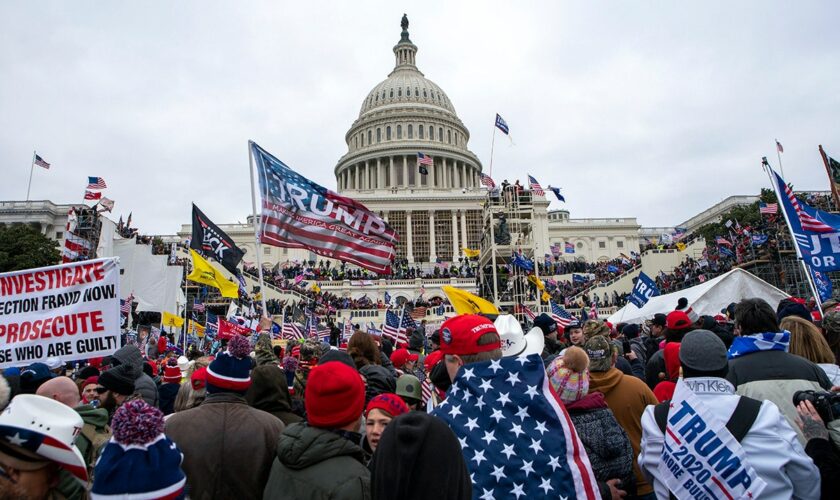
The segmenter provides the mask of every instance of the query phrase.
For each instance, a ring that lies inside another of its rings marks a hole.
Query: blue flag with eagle
[[[589,460],[568,414],[548,382],[541,358],[537,354],[469,364],[461,367],[443,402],[431,413],[446,422],[458,438],[473,484],[473,497],[483,499],[506,498],[516,499],[543,498],[599,498],[599,493]]]

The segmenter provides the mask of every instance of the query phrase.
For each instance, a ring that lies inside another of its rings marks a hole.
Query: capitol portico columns
[[[406,257],[409,263],[414,263],[413,246],[412,221],[412,210],[405,210],[407,240],[406,245]]]
[[[434,216],[434,210],[428,210],[429,222],[429,244],[430,248],[429,253],[429,262],[433,263],[436,262],[437,257],[436,252],[435,219]]]
[[[452,250],[453,248],[452,256],[453,254],[452,260],[454,261],[459,254],[458,237],[458,230],[457,215],[456,210],[451,210],[452,220]]]
[[[376,161],[377,167],[377,173],[378,181],[377,188],[382,189],[385,185],[385,173],[382,167],[381,162],[381,158],[377,157]]]
[[[462,245],[458,248],[464,248],[468,246],[468,241],[466,225],[466,210],[460,210],[461,222],[461,231]],[[460,251],[459,254],[463,254],[463,250]],[[453,260],[456,258],[453,256]]]
[[[408,166],[407,156],[403,155],[402,160],[403,158],[403,186],[407,188],[409,187]]]

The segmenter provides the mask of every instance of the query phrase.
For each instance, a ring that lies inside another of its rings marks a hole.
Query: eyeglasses
[[[96,387],[95,392],[96,390],[97,394],[102,394],[108,391],[108,389],[104,387],[100,386],[98,387]]]

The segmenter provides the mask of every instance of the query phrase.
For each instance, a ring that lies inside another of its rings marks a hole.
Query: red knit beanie
[[[390,393],[383,393],[371,399],[365,411],[366,418],[371,410],[376,409],[382,410],[393,418],[409,412],[409,408],[400,396]]]
[[[304,402],[309,424],[315,427],[330,429],[340,428],[360,419],[364,409],[365,397],[365,388],[360,375],[356,370],[341,362],[331,361],[317,366],[310,371],[306,385]]]

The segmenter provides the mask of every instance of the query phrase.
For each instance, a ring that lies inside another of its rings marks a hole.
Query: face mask
[[[429,377],[433,385],[444,392],[448,390],[452,383],[445,365],[445,361],[441,360],[431,369]]]

